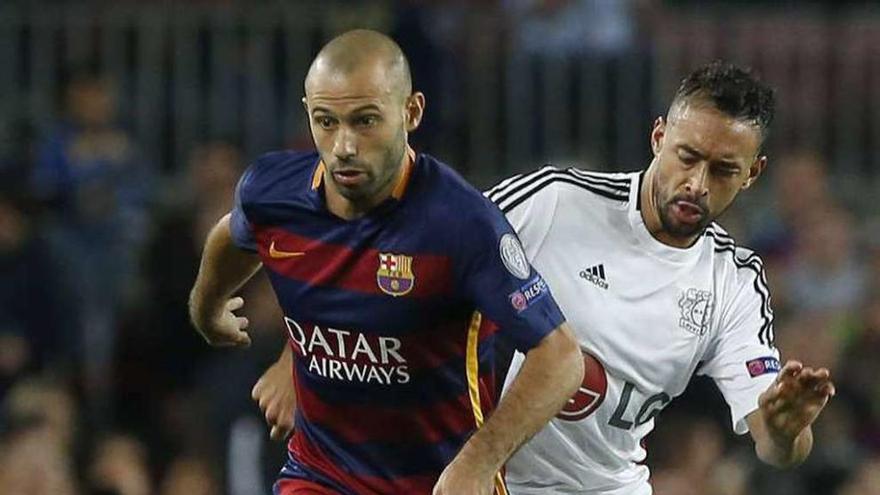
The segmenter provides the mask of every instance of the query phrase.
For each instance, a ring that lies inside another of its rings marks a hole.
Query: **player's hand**
[[[265,417],[267,423],[270,428],[270,436],[272,440],[280,441],[285,439],[294,428],[294,416],[296,405],[296,398],[292,380],[291,360],[283,357],[267,369],[252,389],[252,399],[257,402]]]
[[[228,347],[232,346],[247,347],[251,344],[250,336],[244,331],[249,323],[246,317],[238,316],[233,312],[242,308],[244,304],[243,298],[235,297],[228,300],[221,311],[203,324],[197,326],[198,331],[210,345],[220,347]]]
[[[494,481],[495,473],[490,473],[480,472],[479,468],[471,464],[454,461],[445,468],[434,487],[433,491],[433,495],[492,495],[494,488]]]
[[[814,422],[831,397],[835,395],[835,387],[830,378],[830,372],[825,367],[815,370],[797,361],[788,361],[780,372],[773,384],[759,396],[758,403],[771,436],[783,442],[789,442],[796,438],[802,431]]]

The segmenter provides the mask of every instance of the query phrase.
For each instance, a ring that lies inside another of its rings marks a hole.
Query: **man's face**
[[[82,79],[72,83],[67,92],[68,106],[71,116],[78,124],[88,127],[102,127],[111,123],[115,117],[117,103],[115,89],[109,81],[102,79]]]
[[[405,95],[396,87],[379,64],[373,64],[346,74],[336,71],[318,71],[309,78],[305,103],[313,139],[328,172],[326,176],[340,194],[351,202],[369,202],[386,189],[395,176],[406,152],[407,132],[415,128],[410,119],[411,99],[415,96]]]
[[[686,101],[670,110],[668,122],[659,117],[652,133],[652,146],[655,156],[656,170],[653,176],[653,201],[665,233],[675,238],[688,239],[700,234],[707,225],[723,213],[732,203],[739,192],[750,186],[766,165],[766,157],[759,156],[761,137],[759,128],[753,124],[730,117],[707,103]]]

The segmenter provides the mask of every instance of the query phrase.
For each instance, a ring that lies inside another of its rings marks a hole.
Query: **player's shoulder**
[[[738,284],[753,283],[756,276],[760,278],[764,277],[764,270],[763,261],[758,253],[751,249],[738,243],[725,229],[716,222],[712,222],[704,231],[704,235],[707,249],[711,249],[715,254],[715,269],[730,275],[728,279]]]
[[[770,291],[761,257],[751,249],[737,244],[733,237],[719,225],[713,222],[706,229],[704,233],[706,246],[714,251],[714,264],[715,276],[722,281],[721,289],[723,295],[719,301],[722,308],[729,308],[721,311],[734,321],[746,314],[751,314],[756,306],[760,309],[754,315],[759,315],[762,321],[759,337],[761,343],[773,345],[773,312],[770,301]]]
[[[308,185],[312,180],[314,171],[319,159],[318,153],[311,151],[283,150],[266,153],[254,160],[244,173],[239,183],[238,193],[243,203],[253,203],[283,199],[287,200],[291,199],[290,195],[298,191],[309,191]]]
[[[485,198],[481,192],[469,183],[457,172],[450,166],[428,154],[420,153],[417,160],[418,178],[415,194],[428,212],[435,213],[430,217],[435,218],[456,221],[460,219],[478,217],[497,213],[497,209]]]
[[[508,213],[527,202],[539,202],[551,200],[565,204],[574,203],[594,203],[612,206],[626,206],[631,199],[633,188],[638,188],[638,172],[602,172],[573,167],[564,168],[548,164],[539,169],[507,178],[483,193],[504,212]]]

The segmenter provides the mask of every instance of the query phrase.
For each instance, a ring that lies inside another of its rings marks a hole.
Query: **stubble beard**
[[[371,167],[363,167],[368,178],[360,188],[348,188],[336,183],[336,188],[343,197],[352,203],[358,205],[369,205],[375,201],[377,195],[391,183],[395,177],[397,171],[401,165],[406,149],[406,136],[399,136],[395,141],[395,145],[387,148],[382,159],[382,166],[378,168],[380,175],[376,175]]]
[[[655,182],[654,193],[654,202],[658,207],[658,215],[664,232],[673,237],[681,239],[689,239],[697,237],[703,233],[707,227],[716,217],[711,216],[708,211],[708,207],[701,205],[705,213],[701,219],[697,224],[691,225],[676,222],[673,218],[671,211],[676,200],[675,194],[667,200],[663,200],[660,196],[659,188]]]

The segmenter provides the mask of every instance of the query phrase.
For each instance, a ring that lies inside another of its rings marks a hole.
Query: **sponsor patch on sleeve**
[[[770,373],[778,373],[781,368],[779,360],[774,357],[763,357],[747,361],[745,364],[750,376],[753,378]]]
[[[539,274],[525,284],[518,290],[510,294],[509,297],[511,304],[518,313],[525,311],[531,304],[549,294],[549,287]]]

